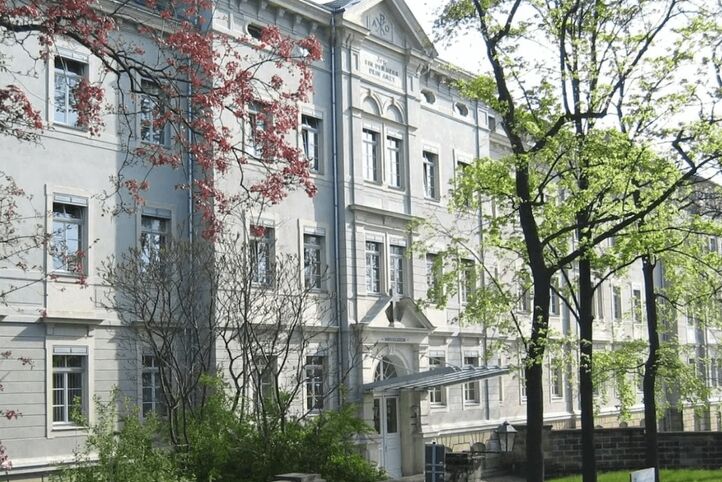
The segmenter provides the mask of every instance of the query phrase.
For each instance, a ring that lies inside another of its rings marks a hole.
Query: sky
[[[467,70],[473,72],[481,72],[484,59],[483,51],[480,47],[481,43],[481,36],[472,32],[455,39],[453,45],[447,45],[443,42],[435,42],[436,49],[439,53],[441,58]],[[406,0],[407,4],[430,38],[434,39],[432,26],[439,10],[445,2],[445,0]]]

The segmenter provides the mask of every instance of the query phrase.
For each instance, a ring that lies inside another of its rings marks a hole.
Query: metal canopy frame
[[[364,392],[370,392],[377,393],[400,390],[416,390],[421,391],[433,388],[460,384],[493,377],[508,373],[509,369],[496,366],[480,367],[467,366],[462,368],[448,366],[431,370],[400,376],[362,385]]]

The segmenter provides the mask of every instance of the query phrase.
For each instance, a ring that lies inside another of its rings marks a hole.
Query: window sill
[[[78,273],[70,271],[57,271],[57,270],[49,273],[47,277],[50,281],[63,282],[68,282],[77,283],[79,279],[86,278],[87,280],[87,275],[84,273]]]

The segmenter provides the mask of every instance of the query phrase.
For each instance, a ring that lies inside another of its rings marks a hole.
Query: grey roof
[[[492,377],[508,373],[508,369],[496,366],[486,367],[474,367],[468,366],[461,368],[448,366],[436,369],[391,378],[363,385],[363,390],[367,392],[373,392],[377,393],[382,392],[402,389],[419,390],[427,390],[431,388],[449,386]]]
[[[364,0],[335,0],[322,4],[326,7],[332,10],[341,10],[362,2]]]

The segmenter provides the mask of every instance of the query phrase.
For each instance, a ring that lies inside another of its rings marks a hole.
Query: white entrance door
[[[374,424],[376,431],[380,434],[379,455],[380,464],[391,478],[401,477],[401,444],[399,428],[399,396],[374,397]]]

